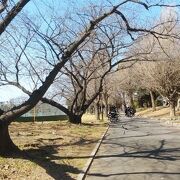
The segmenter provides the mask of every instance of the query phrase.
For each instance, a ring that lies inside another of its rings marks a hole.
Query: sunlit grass
[[[168,107],[164,107],[160,106],[162,107],[157,107],[155,111],[152,110],[152,108],[143,109],[142,111],[142,109],[138,110],[139,111],[135,114],[138,116],[152,117],[161,118],[170,118],[170,108]],[[176,111],[176,117],[173,119],[179,119],[180,121],[180,111]]]
[[[102,135],[105,131],[107,127],[106,121],[97,121],[93,115],[86,114],[83,118],[83,123],[79,125],[69,123],[67,120],[63,121],[39,122],[31,123],[33,122],[22,122],[20,123],[16,122],[11,124],[10,130],[11,136],[16,145],[18,145],[20,149],[25,151],[29,156],[26,158],[0,158],[0,179],[10,178],[14,180],[25,179],[42,179],[44,176],[47,179],[53,179],[51,174],[62,175],[66,174],[70,177],[75,179],[86,163],[88,158],[96,144]],[[72,170],[74,167],[76,171]]]

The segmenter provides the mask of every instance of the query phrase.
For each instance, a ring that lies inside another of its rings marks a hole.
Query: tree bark
[[[105,103],[105,113],[106,117],[108,117],[108,113],[109,109],[108,103]]]
[[[176,114],[175,111],[176,104],[174,100],[171,100],[169,101],[170,105],[170,118],[174,118]]]
[[[126,95],[124,91],[122,94],[122,110],[125,112],[127,108],[126,99],[125,97]]]
[[[100,110],[99,103],[95,103],[95,109],[96,119],[99,120],[100,120]]]
[[[180,109],[180,97],[177,101],[177,107],[176,108],[178,112]]]
[[[107,118],[108,116],[108,109],[109,111],[108,104],[108,96],[104,95],[104,99],[105,107],[105,114]]]
[[[104,121],[104,109],[102,105],[101,108],[101,120]]]
[[[8,13],[0,23],[0,35],[4,32],[7,27],[16,16],[24,7],[30,0],[19,0],[15,6],[14,4],[14,6]]]
[[[152,109],[154,111],[156,111],[155,99],[153,91],[150,90],[150,95],[151,99]]]
[[[130,92],[128,94],[130,101],[130,106],[134,108],[135,108],[133,96],[133,94],[134,93]]]
[[[81,124],[82,122],[82,115],[78,115],[72,114],[67,116],[69,117],[69,120],[70,122],[74,124]]]
[[[4,123],[0,123],[0,155],[4,155],[13,154],[11,153],[19,151],[19,149],[13,142],[10,137],[9,132],[9,128],[8,130],[9,125],[7,123],[3,122]]]

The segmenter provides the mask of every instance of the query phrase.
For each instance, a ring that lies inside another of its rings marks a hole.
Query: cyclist
[[[125,114],[127,117],[131,117],[135,115],[136,111],[133,107],[127,107],[125,110]]]
[[[109,120],[112,122],[113,121],[117,121],[118,119],[118,117],[119,115],[115,106],[111,106],[110,109],[108,116]]]

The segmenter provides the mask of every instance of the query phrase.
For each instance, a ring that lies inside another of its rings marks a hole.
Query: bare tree
[[[86,23],[85,26],[86,25],[81,32],[77,35],[75,40],[72,43],[72,40],[66,44],[64,48],[62,51],[62,46],[56,43],[52,37],[50,38],[41,33],[36,29],[36,33],[43,38],[48,45],[48,46],[52,47],[52,43],[60,52],[56,53],[55,51],[53,52],[57,62],[52,68],[49,73],[45,76],[44,81],[41,81],[41,85],[38,85],[37,89],[30,93],[26,91],[29,95],[29,96],[28,100],[21,104],[21,105],[13,107],[13,108],[3,113],[0,117],[0,137],[1,135],[0,144],[0,152],[3,153],[8,153],[18,149],[12,141],[9,134],[8,128],[11,122],[15,119],[28,111],[34,107],[44,95],[48,89],[55,79],[61,69],[69,60],[72,56],[77,50],[91,34],[97,27],[98,24],[106,18],[115,13],[117,9],[125,3],[127,3],[127,1],[123,1],[125,2],[119,4],[108,10],[93,18],[91,18],[90,23]],[[20,72],[18,68],[16,62],[15,67],[16,71],[15,75],[16,77],[16,81],[10,81],[11,84],[23,89],[19,83],[18,79],[19,73]],[[24,50],[20,51],[24,53]]]
[[[175,108],[178,98],[180,91],[180,65],[179,60],[180,59],[169,62],[157,63],[154,68],[153,70],[154,74],[154,85],[155,89],[164,96],[168,98],[170,105],[170,117],[174,117],[175,115]]]
[[[179,62],[179,51],[178,53],[179,45],[179,39],[172,39],[171,37],[167,37],[164,39],[160,39],[157,41],[155,41],[156,37],[151,36],[146,38],[146,40],[139,44],[141,48],[143,46],[147,50],[151,52],[148,56],[144,56],[147,61],[152,61],[154,62],[141,63],[137,64],[136,69],[138,73],[136,73],[140,80],[142,86],[149,90],[151,96],[152,104],[156,104],[154,102],[153,91],[158,91],[161,95],[167,97],[170,103],[170,115],[172,118],[175,114],[175,107],[177,100],[179,92],[179,69],[180,71]],[[169,33],[170,32],[179,35],[179,24],[175,15],[174,17],[174,10],[172,15],[170,12],[165,14],[166,17],[162,16],[164,20],[169,22],[166,24],[162,24],[157,30],[162,31]],[[144,42],[148,42],[145,46]]]
[[[111,60],[117,55],[117,51],[118,45],[116,45],[111,41],[115,41],[115,37],[117,38],[119,32],[113,32],[109,30],[109,34],[104,32],[107,36],[102,36],[102,28],[105,29],[105,26],[100,27],[101,35],[97,35],[98,32],[91,37],[82,48],[77,51],[77,54],[73,55],[71,60],[64,66],[61,72],[65,77],[64,84],[62,81],[62,75],[59,82],[56,78],[55,86],[59,85],[57,91],[52,92],[56,92],[65,98],[68,103],[68,108],[59,103],[59,101],[55,101],[51,98],[42,98],[42,101],[50,104],[57,107],[67,114],[69,117],[70,122],[75,123],[81,123],[81,118],[87,109],[101,92],[103,84],[103,80],[106,75],[114,66]],[[94,80],[96,83],[96,89],[92,88]],[[63,88],[63,92],[59,91]],[[56,95],[53,93],[53,97]]]
[[[1,0],[0,5],[0,15],[2,15],[1,18],[2,18],[0,22],[0,35],[4,32],[6,28],[16,16],[24,7],[30,0],[20,0],[14,5],[12,5],[11,9],[9,9],[9,5],[13,4],[14,3],[10,0],[9,1],[7,0]]]
[[[70,108],[69,110],[60,104],[56,102],[51,99],[43,98],[42,101],[45,102],[49,103],[57,107],[66,113],[70,117],[70,121],[75,123],[79,123],[81,122],[81,118],[85,111],[91,104],[94,100],[97,100],[97,105],[100,103],[98,103],[101,98],[98,99],[97,97],[100,97],[101,93],[103,90],[103,82],[106,75],[119,63],[128,61],[133,62],[128,65],[128,67],[129,67],[137,61],[140,59],[134,58],[132,58],[136,56],[134,55],[129,55],[131,56],[126,56],[126,58],[119,59],[116,63],[111,63],[113,62],[115,58],[111,56],[107,62],[110,62],[110,65],[107,71],[105,71],[104,75],[101,76],[101,80],[96,80],[99,78],[95,78],[94,83],[95,81],[95,86],[93,89],[97,92],[92,96],[92,101],[90,100],[91,98],[87,100],[89,96],[88,91],[89,87],[87,85],[89,80],[88,80],[87,76],[83,77],[80,72],[84,65],[86,68],[86,64],[75,66],[73,63],[73,69],[71,63],[71,69],[66,69],[66,75],[68,75],[71,80],[71,85],[67,86],[72,90],[72,95],[68,97],[69,96],[65,95],[65,94],[65,88],[63,88],[63,93],[60,93],[62,97],[64,94],[68,100],[68,104]],[[134,29],[130,26],[128,21],[124,15],[120,12],[116,10],[116,14],[121,17],[120,18],[121,20],[114,23],[119,25],[121,32],[122,37],[118,39],[123,39],[123,35],[125,38],[127,34],[131,39],[127,44],[122,40],[121,41],[121,48],[119,49],[128,49],[133,43],[135,39],[136,38],[132,35],[138,32],[142,32],[149,33],[156,37],[157,42],[159,38],[167,37],[171,35],[168,31],[169,34],[152,30],[142,29]],[[129,85],[128,94],[129,95],[131,104],[133,105],[132,92],[133,94],[134,89],[135,88]],[[119,57],[121,53],[122,57],[123,55],[127,54],[122,51],[117,50],[118,48],[116,48],[116,53],[118,52]],[[87,57],[83,58],[83,54],[81,54],[79,49],[78,54],[79,55],[81,60],[84,61]],[[111,41],[111,43],[112,47],[116,47],[115,43]],[[84,74],[88,74],[89,69],[85,69],[87,70],[82,73]],[[140,52],[140,54],[147,54],[150,52]],[[128,78],[131,79],[127,83],[133,82],[132,78]],[[93,72],[93,74],[97,74],[97,72]],[[125,28],[124,26],[123,22],[124,24],[125,22]],[[104,30],[106,32],[107,34],[107,30]],[[128,76],[129,73],[125,75]],[[140,34],[141,38],[142,34]],[[66,85],[66,89],[68,89],[67,87]],[[97,91],[94,89],[98,89]],[[71,94],[70,93],[66,93],[67,94]],[[92,52],[93,54],[93,49]]]
[[[39,42],[43,50],[44,56],[51,68],[48,69],[43,78],[39,75],[40,81],[35,90],[31,91],[27,91],[19,82],[20,69],[18,68],[19,60],[14,64],[15,68],[15,73],[16,79],[12,81],[7,80],[13,85],[15,85],[20,88],[30,96],[25,102],[20,105],[13,108],[8,111],[4,112],[0,117],[0,137],[2,137],[0,140],[0,153],[10,152],[17,148],[12,141],[9,135],[8,128],[9,124],[15,119],[28,111],[34,107],[42,98],[45,94],[57,76],[64,65],[77,53],[80,47],[84,46],[93,33],[99,28],[98,25],[104,20],[113,14],[114,14],[114,17],[119,19],[118,23],[114,23],[114,27],[120,26],[120,29],[128,34],[130,42],[129,44],[133,43],[137,36],[141,36],[145,33],[146,36],[149,33],[154,34],[157,38],[170,36],[171,35],[163,32],[158,32],[154,31],[152,27],[146,28],[131,25],[128,18],[123,11],[119,10],[118,11],[119,7],[123,7],[129,4],[135,4],[147,9],[151,8],[155,6],[169,6],[167,5],[157,3],[153,4],[145,3],[138,1],[125,0],[110,9],[105,7],[106,11],[101,8],[98,14],[94,14],[93,16],[88,16],[83,23],[83,24],[79,30],[74,26],[75,29],[69,29],[69,24],[59,23],[53,23],[52,27],[47,21],[48,27],[45,32],[41,33],[42,27],[32,26],[32,31],[38,34],[45,43]],[[120,56],[123,57],[118,60],[110,59],[109,67],[105,74],[99,78],[101,82],[109,71],[118,64],[121,60],[126,61],[127,59],[132,61],[133,57],[129,56],[128,58],[123,56],[125,50],[122,50]],[[47,54],[46,48],[48,45],[49,51],[54,58],[53,61],[49,61],[49,57]],[[20,54],[21,57],[22,51],[25,56],[25,50],[22,47]],[[27,24],[28,25],[33,23],[29,18]],[[37,78],[38,77],[38,73],[36,69],[34,69]],[[100,83],[99,89],[102,90],[102,83]],[[29,61],[30,66],[33,69],[33,64]],[[89,103],[93,101],[96,96],[93,97]],[[74,30],[76,30],[76,34],[74,34]],[[128,48],[128,45],[123,48]],[[98,8],[94,10],[97,12]],[[175,36],[172,34],[173,38]],[[26,66],[25,64],[23,70]],[[63,32],[61,31],[63,28]],[[74,41],[71,39],[75,39]]]

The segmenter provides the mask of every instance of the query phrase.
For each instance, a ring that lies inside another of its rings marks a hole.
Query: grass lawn
[[[40,122],[33,123],[29,122],[20,122],[22,123],[15,122],[10,126],[10,130],[11,136],[16,145],[18,145],[20,149],[24,151],[25,153],[17,155],[13,157],[0,157],[0,179],[25,180],[41,180],[58,179],[63,180],[76,179],[77,175],[80,173],[86,162],[89,157],[89,155],[100,138],[105,131],[108,124],[102,121],[95,121],[93,116],[87,115],[83,117],[83,124],[79,125],[75,125],[71,124],[66,121],[62,121]]]

